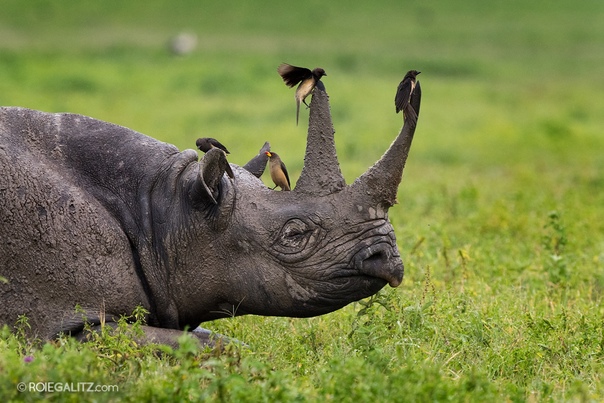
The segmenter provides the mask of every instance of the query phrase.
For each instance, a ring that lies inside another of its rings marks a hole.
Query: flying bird
[[[205,153],[209,151],[209,150],[213,148],[217,148],[221,150],[226,154],[230,154],[226,147],[217,140],[213,138],[198,138],[196,141],[196,145],[198,149]],[[225,171],[230,178],[234,178],[234,175],[232,169],[228,163],[227,163]]]
[[[415,88],[416,84],[416,76],[422,73],[416,70],[411,70],[406,73],[403,79],[399,84],[395,98],[396,113],[398,113],[402,110],[405,118],[411,114],[413,115],[417,115],[416,111],[413,108],[410,104],[411,97]]]
[[[282,191],[290,191],[290,182],[287,170],[285,165],[280,158],[278,154],[273,152],[267,151],[265,153],[269,158],[269,168],[271,177],[275,185],[274,190],[278,185]]]
[[[287,86],[291,88],[300,83],[295,92],[295,98],[297,106],[296,117],[296,123],[298,126],[300,104],[303,103],[308,107],[308,105],[305,101],[306,97],[312,92],[316,84],[323,76],[327,76],[324,69],[319,67],[312,70],[302,67],[293,66],[289,64],[283,63],[276,69]]]

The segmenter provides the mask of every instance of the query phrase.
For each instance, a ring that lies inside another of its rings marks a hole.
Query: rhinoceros
[[[387,210],[396,203],[396,195],[418,120],[407,119],[398,136],[381,159],[351,184],[345,184],[337,158],[328,96],[322,83],[316,87],[311,104],[304,166],[293,192],[272,191],[259,178],[266,160],[251,160],[248,169],[230,163],[235,178],[226,177],[226,155],[218,149],[209,150],[200,160],[195,150],[180,151],[175,147],[124,127],[80,115],[64,113],[54,114],[16,107],[0,107],[0,319],[0,324],[14,325],[20,315],[27,316],[33,336],[48,340],[65,333],[80,338],[86,323],[94,329],[113,322],[141,306],[147,310],[144,340],[169,344],[186,328],[195,328],[205,321],[243,314],[296,317],[310,317],[328,313],[376,293],[387,284],[395,288],[402,282],[403,265]],[[411,102],[419,113],[421,94],[419,85]],[[201,331],[198,336],[203,343],[211,344],[210,334]]]

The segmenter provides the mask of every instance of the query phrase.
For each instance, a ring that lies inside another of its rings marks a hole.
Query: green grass
[[[41,345],[4,332],[0,338],[0,394],[7,400],[86,400],[195,399],[252,401],[604,401],[604,269],[604,116],[603,112],[604,4],[594,1],[506,2],[440,1],[405,4],[393,1],[335,3],[313,1],[297,8],[286,2],[146,2],[80,2],[3,0],[0,16],[0,104],[80,113],[124,125],[183,148],[193,148],[197,136],[216,136],[231,149],[231,161],[243,165],[267,139],[286,162],[294,182],[302,168],[308,111],[302,111],[300,127],[295,126],[293,91],[285,87],[275,71],[280,62],[325,68],[340,160],[345,178],[351,182],[378,158],[398,133],[402,118],[394,113],[393,94],[406,69],[420,69],[423,97],[420,121],[399,194],[400,203],[389,211],[407,271],[402,285],[323,317],[307,319],[243,317],[206,323],[206,327],[247,342],[249,348],[230,347],[224,354],[198,350],[184,337],[180,349],[157,352],[131,343],[130,329],[121,328],[84,345],[66,339]],[[20,382],[93,382],[119,385],[119,393],[17,393],[16,384]],[[185,57],[172,57],[166,50],[167,38],[183,29],[199,35],[197,51]]]

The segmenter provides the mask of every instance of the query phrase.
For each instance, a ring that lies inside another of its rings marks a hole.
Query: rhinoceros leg
[[[183,331],[174,329],[166,329],[148,326],[140,326],[144,334],[136,342],[143,344],[160,344],[167,345],[173,348],[178,348],[179,344],[177,339],[185,333]],[[244,344],[234,340],[203,328],[199,327],[188,333],[199,341],[201,347],[222,347],[232,342],[239,344]],[[72,334],[78,341],[87,341],[89,334],[86,330],[76,334]],[[89,328],[91,332],[100,332],[102,325],[96,325]],[[107,322],[105,326],[117,327],[116,322]]]

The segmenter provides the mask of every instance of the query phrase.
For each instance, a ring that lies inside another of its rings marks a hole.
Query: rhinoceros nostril
[[[391,246],[387,245],[369,246],[355,255],[355,266],[361,273],[386,280],[392,287],[397,287],[401,283],[403,275],[403,265],[399,256],[393,254]]]
[[[380,251],[376,253],[375,253],[364,259],[362,264],[365,265],[379,265],[387,263],[388,257],[384,251]]]
[[[370,255],[362,260],[361,265],[360,271],[367,274],[374,273],[376,274],[380,272],[381,269],[385,268],[388,264],[389,257],[386,252],[382,251],[378,251]],[[378,278],[383,276],[377,275]]]

